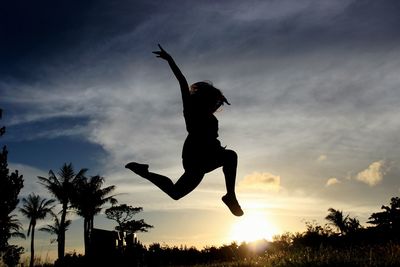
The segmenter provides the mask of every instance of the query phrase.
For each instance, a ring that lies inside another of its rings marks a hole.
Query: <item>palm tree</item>
[[[31,250],[30,263],[30,267],[33,267],[34,259],[34,240],[35,228],[37,220],[44,219],[54,206],[50,206],[56,201],[52,199],[41,198],[39,195],[32,193],[26,197],[28,198],[22,198],[23,206],[20,210],[23,215],[30,219],[27,236],[31,235]]]
[[[84,218],[84,239],[85,253],[87,256],[89,251],[90,245],[90,235],[93,229],[94,216],[98,214],[101,210],[103,205],[108,202],[112,204],[116,204],[117,200],[112,196],[108,196],[115,189],[114,185],[102,188],[104,182],[104,178],[99,176],[93,176],[89,178],[83,177],[77,181],[75,190],[72,196],[71,201],[72,206],[76,211],[78,215]]]
[[[332,209],[334,208],[330,208],[328,209],[329,213],[325,218],[327,220],[334,226],[339,230],[340,234],[342,234],[346,233],[348,217],[348,215],[344,217],[343,212],[338,210]]]
[[[66,217],[68,209],[68,205],[70,202],[71,193],[74,189],[74,182],[85,175],[87,169],[82,169],[76,174],[73,167],[71,163],[67,165],[66,162],[60,169],[58,173],[58,178],[52,170],[49,171],[48,177],[44,177],[38,176],[39,181],[40,179],[41,184],[45,186],[50,193],[55,197],[62,206],[60,224],[60,228],[67,230],[66,229]],[[60,231],[57,237],[58,245],[58,257],[61,261],[64,257],[65,251],[65,231]]]
[[[68,228],[71,223],[71,220],[66,220],[64,224],[65,225],[61,225],[61,222],[58,217],[54,212],[51,212],[51,214],[53,218],[53,224],[49,224],[44,227],[40,228],[39,231],[47,232],[48,233],[52,235],[56,235],[58,237],[50,242],[52,243],[55,241],[59,242],[58,238],[62,235],[62,232],[66,233],[64,232],[69,229]]]

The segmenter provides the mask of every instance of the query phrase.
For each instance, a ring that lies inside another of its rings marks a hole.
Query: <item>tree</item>
[[[391,198],[390,206],[386,206],[384,205],[380,208],[385,211],[374,213],[369,217],[368,223],[375,225],[377,228],[389,233],[392,233],[396,235],[400,234],[400,198],[398,197]]]
[[[3,257],[2,258],[4,263],[9,267],[13,267],[18,265],[20,259],[20,255],[24,252],[24,248],[19,246],[13,245],[9,245],[4,253]]]
[[[19,202],[18,196],[23,186],[23,176],[19,174],[17,170],[11,173],[8,168],[8,151],[6,146],[4,146],[0,152],[0,255],[3,259],[5,261],[10,258],[10,255],[15,255],[22,252],[22,248],[18,248],[9,245],[8,240],[12,237],[23,237],[25,236],[21,233],[22,227],[15,214],[12,214]],[[0,128],[0,137],[5,133],[5,128],[4,126]],[[0,109],[0,120],[2,116],[2,109]],[[4,258],[6,255],[7,259]]]
[[[32,193],[22,200],[23,204],[23,208],[20,208],[21,213],[25,216],[30,220],[27,235],[31,235],[31,248],[30,263],[30,267],[33,267],[34,261],[34,237],[37,220],[44,219],[53,207],[52,204],[56,201],[52,199],[41,198],[39,195]]]
[[[319,247],[323,244],[329,243],[329,238],[332,234],[332,230],[328,224],[322,225],[324,226],[319,225],[316,221],[306,221],[306,231],[302,233],[297,233],[292,236],[292,242],[293,246],[298,247],[310,247],[314,248]]]
[[[343,235],[356,232],[357,230],[361,228],[361,226],[358,219],[354,218],[352,218],[348,215],[344,216],[343,212],[332,208],[328,208],[329,214],[324,218],[330,222],[330,224],[337,228],[341,235]]]
[[[23,186],[23,176],[18,174],[18,170],[10,174],[8,168],[7,157],[8,151],[5,145],[1,154],[0,152],[0,251],[2,251],[7,247],[9,238],[15,236],[22,236],[20,231],[22,228],[19,222],[12,213],[15,209],[19,201],[18,197],[19,193]]]
[[[143,219],[139,220],[134,220],[128,221],[122,225],[120,226],[116,226],[116,230],[121,232],[125,232],[128,234],[132,234],[138,232],[148,232],[148,228],[153,228],[153,226],[146,223],[145,223]]]
[[[59,169],[58,176],[51,170],[49,172],[48,177],[44,177],[38,176],[40,183],[45,186],[50,193],[55,197],[62,206],[61,214],[61,218],[59,222],[60,232],[59,230],[57,238],[58,246],[58,257],[61,261],[64,257],[65,253],[65,233],[67,229],[66,221],[66,217],[68,210],[68,205],[69,205],[72,192],[74,189],[74,183],[85,175],[87,169],[82,169],[76,174],[71,163],[67,165],[66,163]]]
[[[124,232],[128,234],[132,234],[138,232],[147,232],[149,228],[153,228],[153,226],[145,223],[143,219],[139,220],[133,220],[134,215],[135,215],[144,209],[141,207],[134,207],[124,204],[120,204],[122,205],[113,206],[105,210],[106,217],[117,222],[118,224],[114,229],[122,233]]]
[[[101,211],[103,205],[106,203],[116,204],[117,200],[112,196],[108,196],[115,189],[114,185],[103,188],[102,187],[104,183],[104,178],[97,175],[89,178],[82,177],[76,181],[74,192],[71,199],[72,207],[75,209],[78,215],[84,218],[84,240],[85,254],[88,255],[90,248],[90,236],[93,229],[94,217],[96,215]]]
[[[44,227],[40,228],[39,231],[47,232],[48,233],[52,235],[56,235],[57,238],[53,240],[51,240],[51,244],[52,243],[55,241],[59,242],[58,238],[63,235],[62,234],[61,232],[63,232],[67,231],[70,224],[71,224],[71,220],[66,220],[64,223],[64,225],[61,225],[61,222],[58,217],[55,213],[51,211],[50,214],[52,215],[53,219],[53,224],[49,224]]]

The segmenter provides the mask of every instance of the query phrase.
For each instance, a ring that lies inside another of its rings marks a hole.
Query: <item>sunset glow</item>
[[[254,211],[246,214],[235,223],[232,227],[230,236],[232,241],[241,242],[249,242],[262,239],[272,240],[273,236],[279,234],[279,231],[275,225],[271,222],[265,214],[261,212]]]

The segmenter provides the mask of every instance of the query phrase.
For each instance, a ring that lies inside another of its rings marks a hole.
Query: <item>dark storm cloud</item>
[[[98,59],[120,53],[132,53],[130,47],[140,47],[140,43],[150,45],[149,41],[172,43],[181,48],[186,48],[190,52],[200,54],[215,51],[223,55],[250,53],[255,50],[259,53],[276,53],[281,50],[286,53],[290,50],[295,54],[304,49],[310,49],[324,45],[356,42],[366,46],[372,43],[397,40],[399,36],[397,31],[400,26],[400,5],[398,1],[352,1],[348,0],[338,1],[225,1],[108,1],[8,1],[3,5],[0,17],[2,41],[0,45],[1,73],[13,76],[29,76],[29,72],[47,61],[68,57],[66,62],[72,62],[81,56],[99,49],[105,44],[117,39],[114,46],[104,51],[105,55],[100,55]],[[133,32],[141,26],[148,27],[148,32],[140,32],[135,36],[122,36]]]

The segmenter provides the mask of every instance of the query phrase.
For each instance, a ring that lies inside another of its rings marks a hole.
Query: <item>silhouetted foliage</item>
[[[292,242],[294,246],[301,247],[308,247],[315,248],[325,244],[329,242],[328,240],[330,236],[332,236],[333,233],[330,227],[327,225],[322,226],[313,221],[314,222],[306,222],[306,230],[304,233],[293,236],[293,238]]]
[[[10,173],[8,166],[8,151],[6,146],[3,147],[0,153],[0,256],[4,262],[8,262],[11,264],[14,259],[19,257],[18,253],[22,253],[23,249],[15,246],[10,246],[8,242],[11,237],[20,237],[24,238],[25,236],[21,233],[22,227],[15,214],[12,214],[19,202],[18,196],[23,186],[23,176],[18,173],[18,169]],[[5,133],[5,128],[4,126],[0,128],[0,137]],[[2,117],[2,109],[0,109],[0,120]]]
[[[344,216],[342,211],[336,210],[332,208],[330,208],[328,209],[329,213],[325,218],[327,220],[335,227],[337,228],[340,233],[340,234],[344,234],[346,231],[346,225],[348,217],[348,215],[346,216]]]
[[[25,248],[14,245],[9,245],[4,252],[2,259],[7,266],[9,267],[13,267],[18,265],[20,258],[21,255],[24,251],[24,249]]]
[[[384,205],[380,208],[385,211],[374,213],[369,217],[368,223],[375,225],[377,230],[385,233],[398,239],[400,239],[400,197],[392,197],[389,207]]]
[[[354,218],[352,218],[348,215],[344,216],[342,211],[336,210],[332,208],[328,208],[329,214],[324,218],[330,222],[330,224],[337,228],[337,229],[340,233],[342,235],[353,233],[360,229],[361,226],[358,219]]]
[[[116,226],[116,230],[121,232],[125,232],[128,234],[132,234],[138,232],[148,232],[149,227],[150,228],[153,228],[153,226],[146,223],[145,223],[143,219],[139,220],[131,220],[125,223],[120,226]]]
[[[34,245],[35,229],[37,220],[44,219],[51,210],[53,208],[52,204],[53,204],[55,200],[51,199],[42,198],[38,195],[32,193],[26,197],[28,198],[22,198],[23,206],[20,210],[21,213],[30,220],[28,229],[27,236],[31,235],[31,240],[30,263],[29,267],[33,267],[34,261]]]
[[[105,210],[106,217],[117,222],[119,224],[115,228],[115,230],[129,234],[132,234],[138,232],[147,232],[149,228],[153,228],[153,226],[145,223],[143,219],[139,220],[133,220],[134,215],[135,215],[144,209],[141,207],[134,207],[124,204],[113,206]]]
[[[66,253],[63,259],[57,259],[54,264],[55,267],[84,267],[89,266],[88,263],[87,259],[82,255],[75,252],[71,253]]]

